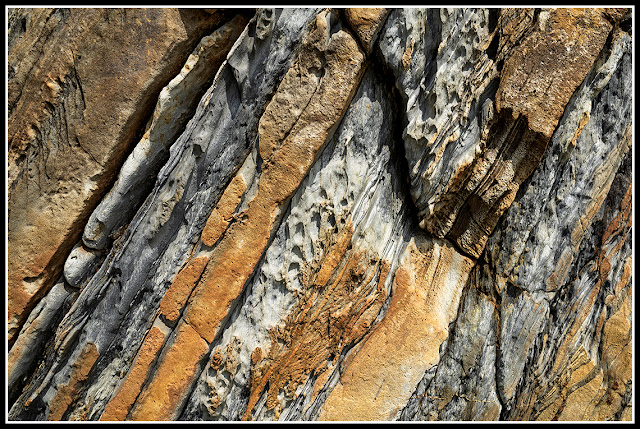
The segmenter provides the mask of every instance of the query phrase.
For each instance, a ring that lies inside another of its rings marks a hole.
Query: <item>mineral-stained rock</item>
[[[8,148],[8,203],[9,275],[8,318],[10,343],[36,302],[60,275],[65,258],[78,239],[89,215],[121,163],[124,155],[146,121],[159,91],[177,72],[199,40],[221,22],[222,13],[211,15],[192,9],[72,9],[36,9],[31,13],[20,11],[18,20],[25,29],[22,35],[14,38],[8,56],[9,75],[8,88],[9,117]]]
[[[570,97],[583,80],[603,47],[612,26],[609,17],[600,9],[503,10],[443,9],[399,9],[393,11],[380,35],[380,53],[396,77],[396,83],[406,104],[407,127],[403,135],[411,179],[411,194],[419,210],[420,225],[438,237],[450,236],[469,256],[478,257],[500,216],[511,204],[519,186],[531,173],[541,158],[547,143]]]
[[[292,199],[284,219],[264,255],[242,301],[232,313],[221,338],[213,342],[209,365],[203,372],[182,418],[215,419],[307,418],[314,415],[335,378],[340,362],[371,328],[388,298],[397,258],[404,246],[406,200],[402,197],[402,183],[397,176],[399,157],[392,144],[394,127],[393,103],[384,82],[370,68],[335,134]],[[248,399],[243,391],[247,385],[250,389]],[[252,328],[258,320],[262,321],[259,329]]]
[[[136,400],[139,394],[143,384],[147,378],[151,365],[163,345],[167,335],[165,331],[162,327],[154,326],[148,332],[146,341],[139,351],[137,355],[130,371],[127,375],[127,379],[109,403],[99,420],[108,421],[122,421],[126,419],[132,406]]]
[[[424,393],[416,392],[415,401],[403,411],[403,418],[457,419],[462,415],[468,418],[603,420],[622,415],[629,402],[626,392],[630,382],[629,374],[615,369],[605,377],[605,372],[616,366],[601,346],[612,338],[620,360],[629,359],[630,331],[626,309],[630,288],[631,237],[630,232],[630,107],[631,91],[626,82],[631,73],[630,36],[622,31],[613,33],[610,44],[570,101],[540,165],[526,183],[489,240],[483,256],[471,275],[465,300],[482,300],[492,305],[475,320],[459,319],[442,361],[466,362],[465,347],[492,332],[490,346],[474,352],[476,356],[462,374],[469,374],[470,382],[463,382],[459,371],[444,368],[424,382]],[[454,395],[442,400],[437,393],[445,389],[453,389]],[[618,401],[605,412],[601,411],[609,399]],[[488,383],[484,374],[487,368],[495,374]],[[617,308],[622,308],[618,321],[615,316]]]
[[[327,11],[317,16],[301,45],[301,51],[284,77],[272,100],[267,106],[258,126],[258,150],[263,163],[255,184],[256,190],[238,216],[239,220],[230,224],[220,240],[211,251],[203,251],[208,257],[207,267],[192,286],[193,290],[178,326],[178,332],[174,344],[159,358],[157,373],[168,373],[164,376],[158,375],[141,394],[132,411],[132,418],[147,420],[172,416],[198,370],[201,359],[218,332],[219,325],[226,317],[232,304],[242,292],[269,240],[273,226],[280,217],[283,210],[327,139],[329,131],[336,126],[357,86],[361,73],[363,56],[352,37],[335,22],[337,14]],[[205,347],[184,355],[182,350],[190,345],[180,340],[190,343],[194,341],[204,343]],[[313,67],[321,67],[322,80],[308,70]],[[185,367],[190,371],[187,375],[175,371],[176,365]],[[299,76],[312,76],[309,80],[300,83]],[[286,110],[293,115],[275,115]],[[297,160],[297,165],[291,166],[291,160]],[[174,391],[173,395],[165,396],[167,391]],[[222,197],[218,203],[227,202]]]
[[[383,8],[347,8],[344,13],[348,23],[353,29],[367,53],[371,53],[372,49],[377,37],[378,33],[381,29],[384,22],[390,11],[389,9]]]
[[[162,165],[168,157],[168,150],[170,146],[184,129],[204,91],[208,87],[233,44],[246,25],[247,19],[243,14],[236,17],[219,28],[210,35],[203,38],[187,60],[179,74],[170,81],[161,91],[150,123],[145,133],[121,168],[117,181],[93,212],[84,228],[83,241],[87,246],[101,250],[106,246],[110,235],[129,221],[143,196],[150,190],[149,177],[154,178]]]
[[[463,287],[473,264],[469,258],[461,254],[448,242],[422,236],[418,234],[405,249],[395,274],[391,300],[384,318],[369,336],[358,353],[346,364],[339,383],[327,398],[319,416],[320,420],[389,420],[395,417],[414,391],[423,374],[438,363],[438,349],[448,334],[449,324],[454,321]],[[395,335],[400,329],[404,335]]]
[[[51,332],[65,313],[64,305],[68,306],[77,296],[77,292],[65,286],[61,278],[31,312],[19,335],[17,340],[9,351],[7,361],[7,382],[10,398],[14,398],[19,392],[21,378],[27,375],[33,363],[42,352],[47,340],[51,336]]]
[[[231,10],[199,9],[17,9],[8,13],[9,130],[8,411],[8,420],[194,421],[203,420],[579,420],[630,420],[632,416],[632,295],[632,15],[630,9],[270,8]]]

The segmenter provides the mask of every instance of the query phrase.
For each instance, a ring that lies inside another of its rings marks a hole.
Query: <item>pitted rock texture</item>
[[[633,419],[633,255],[632,9],[616,8],[317,8],[233,9],[91,9],[13,8],[8,10],[8,268],[7,359],[8,421],[147,421],[310,420],[339,421],[442,420],[628,421]]]

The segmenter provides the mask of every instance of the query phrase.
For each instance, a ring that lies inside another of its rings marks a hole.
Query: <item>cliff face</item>
[[[9,420],[632,420],[632,15],[630,9],[290,9],[242,10],[180,9],[10,9],[8,17],[8,362]]]

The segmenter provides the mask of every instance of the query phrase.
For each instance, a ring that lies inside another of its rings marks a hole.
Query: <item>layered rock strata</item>
[[[630,9],[264,8],[236,10],[194,9],[13,9],[9,10],[8,295],[8,420],[194,421],[203,420],[632,420],[632,42]]]
[[[465,302],[473,319],[460,318],[443,357],[443,369],[422,380],[424,385],[403,412],[403,417],[419,419],[456,419],[462,412],[468,419],[569,420],[607,420],[629,412],[627,391],[632,387],[629,373],[611,360],[631,362],[631,315],[627,309],[631,299],[631,206],[630,105],[620,105],[613,112],[611,102],[630,96],[630,88],[620,78],[630,72],[630,36],[625,32],[615,31],[609,46],[570,101],[570,107],[561,120],[540,165],[526,183],[490,238],[486,250],[471,274]],[[466,377],[452,376],[460,364]],[[622,323],[608,322],[613,317],[626,318]],[[597,114],[606,109],[611,115]],[[615,324],[615,334],[609,327]]]
[[[196,44],[222,22],[222,13],[209,14],[195,9],[73,9],[47,9],[13,10],[12,42],[8,55],[8,256],[8,297],[9,339],[10,345],[30,311],[61,273],[61,263],[78,240],[89,215],[100,199],[147,119],[149,111],[160,91],[179,70]]]

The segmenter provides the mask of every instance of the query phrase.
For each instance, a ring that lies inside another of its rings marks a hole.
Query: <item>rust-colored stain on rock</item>
[[[298,186],[347,108],[357,88],[364,71],[364,55],[351,35],[344,31],[339,31],[328,38],[327,29],[330,11],[320,13],[314,22],[315,26],[302,44],[302,50],[286,75],[260,121],[259,142],[263,165],[256,192],[241,215],[242,222],[232,222],[211,253],[208,265],[196,286],[184,310],[183,317],[179,324],[182,333],[178,337],[186,348],[196,347],[195,354],[181,354],[176,344],[161,357],[155,377],[136,404],[132,413],[132,419],[150,418],[157,414],[158,418],[171,416],[187,388],[204,352],[203,342],[207,344],[213,341],[220,323],[227,314],[232,303],[241,293],[266,247],[274,225],[280,212]],[[317,67],[319,63],[324,63],[325,72],[302,97],[296,76],[307,73],[310,68]],[[242,185],[237,182],[228,195],[235,202]],[[273,112],[283,112],[283,102],[295,116],[283,117]],[[180,382],[172,375],[174,371],[191,374]],[[170,392],[163,394],[162,389]]]
[[[76,398],[76,396],[86,380],[92,367],[100,355],[94,343],[89,342],[72,365],[69,381],[62,386],[58,386],[58,390],[55,396],[52,400],[49,409],[49,414],[47,418],[50,421],[60,421],[68,408]]]
[[[431,238],[418,237],[415,241],[410,242],[402,258],[402,264],[396,271],[393,285],[391,302],[385,316],[366,339],[358,352],[347,364],[338,383],[324,403],[319,418],[321,420],[388,420],[393,418],[413,393],[424,372],[438,362],[440,345],[448,335],[449,323],[454,320],[463,287],[474,264],[471,259],[460,254],[447,242]]]
[[[277,418],[279,406],[279,395],[283,390],[287,397],[292,398],[298,386],[304,383],[311,374],[319,375],[325,372],[335,357],[339,356],[344,348],[358,343],[369,331],[387,297],[385,283],[389,270],[389,264],[364,251],[355,249],[346,250],[353,234],[350,223],[344,227],[332,247],[327,249],[325,257],[316,264],[320,267],[315,275],[310,275],[310,283],[303,285],[304,293],[299,302],[286,317],[282,325],[271,331],[271,346],[267,355],[252,368],[252,373],[249,402],[242,420],[250,420],[257,401],[266,390],[266,408],[274,411]]]
[[[201,239],[204,244],[209,247],[214,246],[218,239],[222,236],[232,219],[233,214],[247,188],[247,184],[239,173],[232,180],[225,190],[219,201],[209,217],[203,230],[201,235]]]
[[[540,29],[529,36],[512,52],[505,62],[501,74],[500,86],[496,95],[496,107],[498,111],[507,108],[512,109],[514,117],[522,114],[527,117],[529,129],[550,138],[572,94],[584,79],[603,47],[611,29],[612,25],[604,14],[604,9],[590,8],[575,9],[571,8],[555,8],[550,10]]]
[[[165,294],[160,304],[160,313],[168,323],[175,323],[180,316],[180,313],[188,299],[188,298],[207,265],[209,261],[209,257],[205,256],[201,256],[189,260],[186,266],[177,274],[168,290]]]
[[[136,401],[131,411],[130,419],[137,421],[152,421],[171,420],[175,418],[176,409],[180,404],[196,376],[199,362],[205,357],[209,350],[208,343],[202,339],[194,329],[184,322],[179,324],[174,337],[160,355],[157,368],[150,383],[142,392]]]
[[[104,412],[100,418],[101,421],[124,421],[139,394],[149,372],[150,366],[155,359],[163,344],[166,336],[164,332],[154,325],[146,336],[142,346],[136,357],[131,370],[127,375],[125,380],[118,392],[107,405]]]
[[[80,238],[87,219],[116,173],[155,101],[158,93],[179,70],[193,48],[223,18],[221,13],[211,15],[194,10],[162,9],[138,9],[72,8],[66,11],[62,9],[39,9],[28,24],[43,31],[28,31],[9,53],[8,60],[12,73],[8,86],[10,113],[8,119],[8,207],[9,211],[8,234],[9,247],[8,258],[8,324],[10,345],[30,311],[61,273],[65,257]]]
[[[211,255],[209,268],[196,288],[185,312],[184,319],[208,341],[212,341],[219,323],[225,316],[230,304],[238,296],[266,247],[272,229],[280,210],[298,187],[330,133],[344,113],[362,75],[364,56],[351,36],[343,31],[339,31],[328,40],[323,39],[326,35],[327,18],[320,14],[315,22],[316,27],[303,43],[302,51],[283,80],[260,121],[259,134],[260,153],[263,159],[263,168],[259,178],[257,192],[242,214],[243,222],[232,223]],[[300,88],[295,77],[300,75],[300,69],[306,70],[316,66],[321,59],[326,62],[324,77],[315,83],[314,91],[300,99]],[[280,117],[272,112],[297,111],[295,117]],[[322,51],[309,47],[318,44],[322,47]]]
[[[9,420],[169,421],[178,419],[367,421],[436,420],[628,421],[633,419],[632,123],[632,8],[395,9],[385,8],[208,9],[176,8],[10,8],[8,51],[8,270]],[[153,187],[144,203],[146,188],[124,177],[123,187],[140,191],[133,197],[114,185],[118,169]],[[147,171],[158,140],[168,161]],[[118,209],[101,208],[110,195],[118,201]],[[75,252],[81,244],[92,253],[86,259]]]

